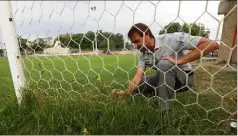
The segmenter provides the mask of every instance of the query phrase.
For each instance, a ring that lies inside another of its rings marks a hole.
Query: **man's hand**
[[[112,90],[111,95],[114,97],[119,98],[123,96],[127,96],[131,94],[127,91],[119,90],[114,90],[116,89]]]
[[[139,67],[135,75],[132,80],[131,82],[130,80],[127,90],[123,91],[124,90],[115,90],[117,89],[112,90],[110,95],[113,97],[120,98],[123,96],[128,96],[133,93],[133,92],[140,83],[141,82],[143,77],[144,71],[145,68],[143,67]]]
[[[168,60],[175,64],[181,64],[181,61],[178,59],[176,63],[176,59],[170,56],[166,56],[161,59],[163,60]]]

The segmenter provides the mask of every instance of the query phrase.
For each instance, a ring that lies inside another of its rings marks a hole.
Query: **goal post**
[[[0,17],[1,17],[0,21],[0,25],[2,32],[3,40],[6,47],[8,60],[10,68],[12,79],[18,103],[19,104],[21,103],[22,97],[21,92],[22,94],[22,88],[23,90],[26,86],[26,80],[24,74],[23,66],[20,58],[21,58],[17,36],[15,27],[14,22],[13,15],[11,11],[11,1],[0,1]]]

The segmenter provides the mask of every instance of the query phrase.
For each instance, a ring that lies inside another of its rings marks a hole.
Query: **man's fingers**
[[[170,59],[166,56],[167,57],[163,57],[162,60],[168,60]]]
[[[163,60],[168,60],[175,64],[176,62],[176,60],[172,57],[170,56],[166,56],[161,59]]]
[[[111,94],[116,95],[118,95],[122,93],[124,91],[120,91],[112,90]]]
[[[120,91],[112,90],[111,95],[115,97],[120,97],[126,94],[126,92],[121,90]]]

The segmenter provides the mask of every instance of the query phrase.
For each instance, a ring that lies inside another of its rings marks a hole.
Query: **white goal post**
[[[14,22],[13,17],[13,15],[11,11],[11,1],[0,1],[0,15],[1,19],[0,24],[3,36],[3,40],[5,44],[6,47],[8,60],[11,72],[13,83],[14,87],[18,102],[18,104],[20,104],[22,99],[21,92],[26,86],[26,80],[24,74],[22,62],[20,58],[21,57],[16,31]]]

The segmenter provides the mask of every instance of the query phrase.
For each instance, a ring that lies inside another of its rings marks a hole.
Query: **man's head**
[[[154,37],[151,31],[148,26],[142,23],[138,23],[134,25],[133,25],[129,31],[128,34],[128,36],[132,43],[134,48],[138,48],[137,49],[142,51],[146,49],[143,45],[143,39],[144,41],[144,46],[146,46],[148,48],[150,48],[155,45],[150,45],[152,44],[152,40],[154,40]]]

